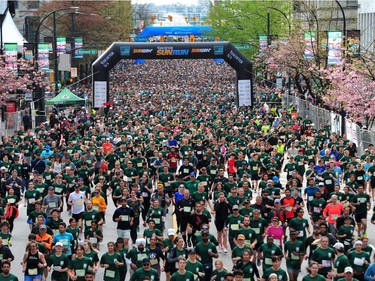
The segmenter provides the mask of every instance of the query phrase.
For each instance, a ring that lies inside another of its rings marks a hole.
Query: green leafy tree
[[[210,6],[208,22],[216,31],[221,40],[230,41],[235,44],[250,44],[251,50],[244,50],[245,55],[250,56],[258,52],[259,44],[259,36],[266,36],[269,32],[270,37],[288,37],[289,33],[289,24],[292,29],[292,19],[291,15],[292,9],[292,1],[220,1]]]

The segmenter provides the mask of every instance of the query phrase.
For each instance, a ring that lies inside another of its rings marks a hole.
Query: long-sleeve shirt
[[[94,209],[98,208],[97,212],[104,212],[106,210],[107,206],[105,202],[105,200],[102,196],[98,197],[95,196],[91,198],[92,204],[94,208]]]
[[[371,265],[367,268],[367,269],[365,273],[364,278],[367,281],[373,281],[375,276],[375,263]]]

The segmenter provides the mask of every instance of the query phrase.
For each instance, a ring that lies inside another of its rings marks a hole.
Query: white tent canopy
[[[23,44],[27,42],[19,31],[15,23],[14,22],[12,17],[9,11],[7,11],[7,13],[3,22],[1,30],[3,38],[3,43],[17,43],[18,45],[18,50],[22,52]]]

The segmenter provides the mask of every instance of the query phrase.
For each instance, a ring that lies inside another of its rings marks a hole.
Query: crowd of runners
[[[3,137],[0,149],[0,190],[2,199],[0,237],[0,280],[18,280],[10,266],[13,260],[11,237],[18,224],[28,224],[31,232],[25,236],[26,249],[21,263],[25,281],[56,280],[103,280],[107,281],[182,280],[216,281],[231,280],[293,281],[332,280],[348,281],[375,280],[374,249],[369,243],[367,223],[375,223],[375,217],[369,219],[375,187],[375,150],[371,145],[360,155],[353,143],[331,129],[329,125],[318,128],[308,119],[300,119],[287,104],[282,107],[259,104],[251,108],[236,108],[234,101],[234,73],[227,65],[206,61],[190,61],[150,62],[139,65],[123,63],[112,73],[113,103],[96,111],[78,107],[68,112],[60,111],[50,114],[48,124],[41,124],[36,128],[24,128],[9,137]],[[20,204],[26,205],[27,222],[18,220]],[[117,224],[117,234],[106,231],[105,224]],[[308,259],[308,274],[301,276],[301,264]],[[228,267],[223,264],[223,255],[231,256],[232,264]],[[165,227],[173,213],[176,228]],[[105,268],[103,276],[94,276],[99,267]],[[117,206],[113,213],[105,213],[109,205]],[[62,212],[69,214],[69,221],[62,220]],[[112,238],[106,245],[102,243],[104,236]],[[280,267],[284,258],[287,267]]]

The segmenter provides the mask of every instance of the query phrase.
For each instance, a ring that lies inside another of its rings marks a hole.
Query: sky
[[[148,3],[152,3],[156,5],[160,5],[171,4],[171,0],[132,0],[132,3],[137,3],[141,4]],[[180,3],[184,5],[195,5],[197,4],[197,0],[178,0],[173,3],[175,4]]]

